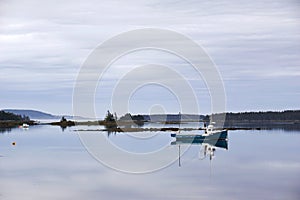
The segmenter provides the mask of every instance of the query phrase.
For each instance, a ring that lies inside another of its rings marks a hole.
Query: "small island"
[[[20,126],[24,124],[33,125],[37,124],[36,123],[35,121],[31,120],[30,119],[28,116],[22,115],[18,115],[13,113],[2,111],[0,111],[0,129],[8,129]]]
[[[51,125],[62,126],[60,127],[64,128],[72,126],[75,126],[75,122],[70,120],[68,120],[63,116],[59,122],[53,122],[49,124]]]

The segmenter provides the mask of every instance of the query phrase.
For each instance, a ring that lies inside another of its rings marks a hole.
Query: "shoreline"
[[[105,126],[101,129],[79,129],[73,131],[97,131],[120,132],[137,132],[152,131],[150,132],[159,131],[174,131],[172,132],[181,131],[186,131],[205,130],[202,127],[198,128],[188,127],[184,128],[172,127],[162,127],[164,128],[148,127],[144,128],[143,126],[146,124],[156,123],[168,125],[194,123],[196,121],[186,121],[180,122],[176,121],[172,122],[162,122],[164,121],[157,122],[141,121],[137,122],[129,121],[112,122],[98,121],[82,121],[78,122],[67,120],[69,121],[59,122],[39,123],[36,121],[0,121],[0,129],[4,130],[18,127],[25,123],[29,124],[30,126],[43,125],[59,126],[63,128],[81,126],[86,126],[90,127],[95,126]],[[226,120],[222,129],[233,130],[268,130],[273,129],[296,130],[300,130],[300,120]],[[195,123],[199,123],[209,123],[206,121],[199,121]]]
[[[23,125],[25,123],[31,126],[37,125],[37,122],[35,121],[29,120],[31,121],[22,121],[6,120],[2,120],[4,121],[0,121],[0,128],[13,128]]]

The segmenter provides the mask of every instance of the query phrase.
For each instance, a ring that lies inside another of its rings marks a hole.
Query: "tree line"
[[[206,115],[206,116],[199,115],[199,120],[202,121],[218,121],[222,119],[224,119],[224,114],[226,118],[226,121],[258,121],[269,120],[286,121],[290,120],[292,121],[296,120],[300,120],[300,110],[287,110],[285,111],[270,111],[248,112],[239,112],[235,113],[231,112],[225,113],[218,113],[210,115]],[[118,119],[117,120],[116,112],[114,115],[108,111],[106,117],[105,116],[105,121],[110,122],[118,120],[121,121],[131,121],[129,120],[138,121],[148,121],[149,115],[147,119],[146,120],[145,115],[132,115],[128,113]],[[169,121],[173,121],[175,119],[180,120],[182,115],[174,115],[172,119],[168,119]]]
[[[30,118],[29,117],[24,115],[22,116],[23,115],[18,115],[11,113],[3,111],[0,111],[0,120],[4,121],[8,120],[6,121],[30,121]]]
[[[279,120],[277,121],[283,120],[281,121],[288,120],[300,120],[300,110],[287,110],[285,111],[270,111],[262,112],[264,111],[256,112],[242,112],[236,113],[228,112],[230,113],[225,113],[226,117],[226,121],[231,121],[237,120],[235,121],[250,120]],[[222,115],[224,116],[224,113],[219,113],[221,114],[217,114],[207,115],[205,118],[206,120],[212,118],[212,119],[218,121],[216,120],[221,119]]]

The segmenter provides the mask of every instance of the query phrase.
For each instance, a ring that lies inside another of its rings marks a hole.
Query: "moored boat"
[[[21,126],[24,128],[29,128],[29,125],[25,123]]]
[[[228,131],[224,129],[223,130],[215,129],[212,123],[205,129],[205,133],[201,134],[174,134],[176,133],[171,134],[171,137],[176,137],[176,141],[182,140],[180,141],[195,142],[200,142],[206,140],[227,140]]]

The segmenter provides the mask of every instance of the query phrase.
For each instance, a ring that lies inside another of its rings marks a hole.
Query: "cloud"
[[[52,90],[59,90],[62,85],[71,91],[81,65],[93,49],[102,42],[118,33],[138,28],[149,27],[166,28],[183,33],[203,46],[217,65],[226,84],[229,85],[233,82],[238,84],[256,80],[283,77],[287,79],[299,77],[299,68],[300,62],[298,58],[300,51],[299,41],[300,37],[300,16],[298,12],[300,5],[298,1],[272,1],[268,0],[260,1],[233,1],[229,3],[222,0],[216,1],[155,1],[93,1],[44,1],[30,0],[25,2],[13,1],[0,1],[0,47],[1,91],[7,91],[38,90],[45,88]],[[174,60],[166,58],[158,53],[156,61],[166,62],[175,67]],[[117,69],[109,73],[108,79],[114,78],[123,73]],[[134,59],[144,62],[148,61],[147,55],[139,54]],[[132,61],[126,59],[118,63],[119,66],[130,66]],[[238,92],[231,94],[233,99],[239,96],[244,88],[239,88]],[[191,79],[193,78],[193,71],[182,72]],[[294,103],[286,100],[286,104],[291,107],[297,107]],[[274,87],[285,89],[280,83],[275,83]],[[299,98],[299,94],[296,90],[293,98]],[[71,107],[66,110],[71,113]],[[4,103],[0,107],[7,107]]]

